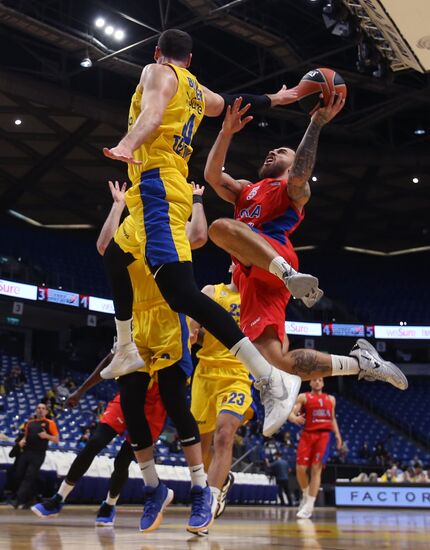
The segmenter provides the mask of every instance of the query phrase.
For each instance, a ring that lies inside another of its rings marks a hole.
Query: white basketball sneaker
[[[265,415],[263,427],[263,435],[268,438],[278,431],[287,420],[292,410],[297,398],[301,384],[301,378],[272,367],[271,374],[267,377],[263,377],[255,381],[254,385],[260,392],[261,401],[265,410]]]
[[[383,359],[372,345],[366,339],[358,339],[356,343],[353,347],[349,355],[357,359],[360,370],[358,378],[370,381],[383,381],[391,384],[397,388],[403,390],[408,389],[408,382],[406,377],[398,367],[392,363]]]
[[[111,363],[100,372],[101,379],[111,379],[123,376],[136,371],[144,366],[144,362],[139,353],[135,342],[131,342],[124,345],[118,345],[115,343],[112,351],[114,355]]]
[[[302,302],[309,308],[313,307],[319,300],[323,297],[324,293],[322,290],[317,287],[311,289],[310,292],[301,298]]]
[[[299,519],[310,519],[312,516],[313,511],[313,507],[308,503],[304,503],[306,504],[297,512],[296,517]]]

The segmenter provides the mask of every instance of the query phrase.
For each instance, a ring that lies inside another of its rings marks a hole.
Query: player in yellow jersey
[[[203,333],[202,346],[197,354],[199,361],[193,376],[192,389],[191,410],[198,424],[201,438],[203,458],[208,477],[208,483],[217,502],[215,517],[219,517],[225,508],[227,494],[235,479],[230,471],[235,433],[242,423],[253,416],[251,391],[252,381],[246,368],[211,333],[207,332],[195,321],[190,322],[190,331],[194,342],[198,333]],[[240,294],[232,279],[229,284],[206,285],[201,291],[219,304],[230,314],[238,325],[240,321]]]
[[[187,529],[194,533],[207,528],[213,519],[212,497],[206,481],[198,428],[187,402],[186,391],[187,379],[191,376],[192,370],[188,329],[184,315],[176,313],[165,302],[146,263],[140,256],[140,248],[133,231],[132,219],[129,215],[118,228],[120,218],[125,205],[123,190],[110,182],[114,203],[97,242],[98,251],[103,255],[113,236],[116,243],[127,254],[129,274],[134,288],[133,314],[135,343],[144,360],[144,365],[140,370],[118,378],[121,397],[121,405],[135,455],[141,469],[144,482],[144,510],[140,522],[140,530],[147,532],[152,531],[158,527],[162,519],[163,511],[173,498],[173,492],[158,479],[153,456],[152,440],[143,405],[150,380],[155,376],[157,380],[161,398],[167,412],[177,429],[190,470],[192,510]],[[194,203],[192,221],[187,224],[186,231],[192,248],[197,248],[207,241],[207,225],[201,200]],[[193,185],[194,196],[201,198],[204,188]]]
[[[173,310],[183,313],[196,320],[217,338],[244,364],[257,380],[266,414],[264,428],[266,435],[273,433],[285,422],[295,402],[301,382],[299,377],[282,372],[272,367],[240,330],[234,321],[221,306],[200,292],[195,282],[192,268],[190,247],[185,232],[185,226],[191,212],[192,198],[191,189],[187,183],[188,163],[192,150],[192,139],[204,115],[219,116],[226,106],[234,102],[234,96],[219,95],[202,86],[189,70],[192,56],[192,38],[186,33],[176,29],[169,29],[161,34],[155,50],[155,64],[149,64],[143,69],[140,81],[131,102],[129,117],[130,127],[125,137],[112,149],[104,148],[104,154],[110,158],[128,163],[132,187],[127,193],[127,204],[136,227],[136,236],[162,295]],[[297,93],[284,89],[272,96],[243,96],[244,102],[266,108],[276,104],[287,104],[296,101]],[[113,270],[120,262],[113,251],[106,255]],[[118,320],[117,304],[114,291],[115,314]],[[129,323],[129,317],[122,317],[125,323]],[[117,292],[121,294],[121,281]]]

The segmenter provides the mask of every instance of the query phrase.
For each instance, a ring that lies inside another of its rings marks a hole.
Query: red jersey
[[[329,395],[324,393],[318,394],[309,393],[305,394],[306,398],[306,402],[304,406],[306,422],[304,428],[305,431],[325,430],[329,431],[333,431],[333,404]]]
[[[283,244],[287,242],[290,234],[294,231],[304,218],[304,212],[300,213],[293,204],[288,195],[287,188],[287,180],[267,178],[254,184],[250,184],[243,188],[236,200],[234,216],[236,220],[242,221],[258,232],[261,232]]]

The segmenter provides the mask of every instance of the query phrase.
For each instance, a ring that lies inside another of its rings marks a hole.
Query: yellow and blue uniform
[[[192,207],[192,186],[187,182],[188,170],[188,161],[192,152],[192,139],[204,115],[205,105],[203,92],[195,76],[184,68],[169,64],[176,75],[178,82],[177,90],[164,112],[161,125],[133,154],[134,159],[142,161],[142,165],[129,165],[129,177],[133,186],[126,193],[127,205],[136,225],[136,235],[141,247],[142,253],[151,267],[179,261],[191,261],[191,248],[185,232],[185,224],[191,215]],[[141,111],[142,90],[139,84],[132,98],[129,113],[129,128],[133,125]]]
[[[176,363],[183,369],[187,377],[191,376],[193,367],[190,353],[189,332],[185,315],[174,312],[164,300],[148,267],[140,255],[140,246],[136,237],[134,223],[131,217],[127,216],[115,233],[114,239],[124,252],[131,253],[137,260],[129,265],[128,269],[133,287],[133,333],[134,339],[145,365],[140,371],[149,373],[152,377],[157,371],[171,366]]]
[[[197,355],[199,362],[194,373],[192,384],[191,411],[198,424],[200,433],[209,433],[215,430],[217,417],[219,413],[228,412],[243,420],[247,420],[253,416],[251,388],[252,381],[247,370],[240,361],[233,356],[228,349],[209,332],[205,332],[202,346]],[[225,284],[214,285],[214,300],[230,313],[238,325],[240,320],[240,297],[239,292],[232,290]]]

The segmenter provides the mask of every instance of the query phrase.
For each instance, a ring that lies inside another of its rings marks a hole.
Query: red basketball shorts
[[[145,404],[145,415],[149,424],[153,440],[156,441],[162,432],[166,419],[167,414],[159,394],[158,383],[153,383],[147,392]],[[120,435],[124,435],[127,429],[122,409],[120,403],[120,396],[118,393],[108,404],[106,410],[99,421],[107,424]],[[126,439],[129,441],[128,434]]]
[[[331,433],[330,431],[303,431],[300,438],[297,450],[296,463],[298,465],[305,466],[309,466],[320,463],[325,464],[327,457]]]
[[[274,326],[279,339],[282,343],[285,335],[285,310],[291,296],[283,281],[271,273],[256,266],[246,267],[235,259],[236,267],[233,273],[233,280],[239,290],[241,298],[241,306],[240,323],[242,331],[253,341],[257,339],[268,326]],[[278,241],[261,233],[257,233],[262,237],[296,270],[298,270],[298,259],[291,243],[282,244]]]

